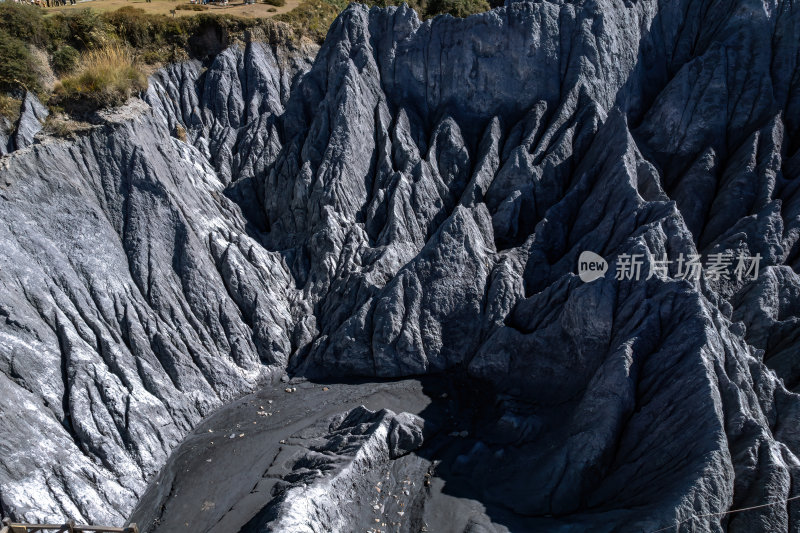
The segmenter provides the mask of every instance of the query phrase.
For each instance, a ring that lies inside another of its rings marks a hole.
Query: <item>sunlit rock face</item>
[[[287,463],[316,471],[299,476],[279,470],[286,489],[267,497],[246,528],[253,531],[323,531],[327,516],[341,532],[361,528],[372,508],[369,497],[346,499],[343,486],[373,483],[380,468],[421,476],[434,464],[462,498],[479,502],[447,525],[451,531],[651,531],[670,526],[682,531],[796,531],[800,507],[783,501],[796,495],[800,462],[800,335],[800,12],[791,2],[601,1],[583,3],[521,2],[465,19],[444,16],[422,23],[411,9],[350,7],[336,20],[320,50],[253,43],[222,52],[209,66],[189,62],[159,70],[144,97],[77,142],[45,141],[0,159],[0,391],[0,503],[4,513],[23,519],[123,522],[178,443],[211,411],[288,373],[316,379],[403,378],[434,373],[482,396],[459,411],[471,428],[453,434],[406,413],[348,410]],[[409,507],[402,525],[420,524],[454,502],[399,488]],[[687,276],[679,257],[733,257],[724,276]],[[607,262],[606,275],[587,283],[578,276],[578,258],[588,250]],[[736,259],[758,257],[758,271],[736,272]],[[631,257],[639,258],[639,276],[621,275]],[[776,502],[753,511],[724,515],[729,510]],[[316,461],[329,448],[330,462]]]

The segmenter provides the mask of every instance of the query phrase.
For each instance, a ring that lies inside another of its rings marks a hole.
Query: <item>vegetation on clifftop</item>
[[[347,0],[302,0],[299,6],[290,12],[278,15],[275,18],[303,31],[310,37],[318,42],[322,42],[331,24],[342,10],[351,3]],[[426,19],[443,14],[448,14],[458,17],[464,17],[485,11],[503,5],[502,0],[494,0],[490,3],[486,0],[361,0],[365,5],[384,7],[401,5],[405,3],[418,12],[421,18]]]
[[[53,95],[55,101],[77,110],[82,106],[89,110],[104,107],[120,105],[136,93],[147,88],[146,77],[136,64],[134,58],[129,49],[116,45],[107,45],[103,47],[90,50],[84,53],[74,73],[66,76],[56,85]]]
[[[177,17],[149,14],[140,9],[129,7],[103,13],[89,9],[82,9],[66,12],[49,12],[33,5],[0,2],[0,93],[19,96],[23,90],[31,90],[52,107],[63,108],[69,111],[85,111],[120,103],[146,86],[145,73],[160,65],[193,57],[201,59],[212,57],[244,35],[246,31],[259,28],[269,40],[294,40],[303,36],[289,25],[264,18],[244,18],[221,14],[200,13],[193,16]],[[50,71],[59,80],[55,82],[42,80],[41,70]]]
[[[348,4],[348,0],[302,0],[294,10],[269,18],[248,18],[202,11],[205,6],[193,4],[175,5],[200,10],[196,14],[178,17],[147,13],[141,9],[129,7],[103,12],[87,8],[67,11],[50,11],[23,3],[0,2],[0,94],[11,94],[18,101],[23,90],[33,91],[46,103],[52,107],[81,112],[120,103],[146,87],[146,72],[158,66],[192,57],[202,59],[212,57],[234,42],[243,39],[245,32],[257,29],[270,41],[296,41],[305,37],[321,43],[334,19]],[[443,13],[464,16],[489,9],[488,0],[411,0],[410,4],[424,19]],[[401,0],[367,0],[366,4],[383,6],[400,4]],[[269,4],[280,7],[286,0],[264,0]]]

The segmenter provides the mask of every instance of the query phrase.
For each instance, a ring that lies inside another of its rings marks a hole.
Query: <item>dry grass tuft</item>
[[[89,131],[93,128],[92,124],[74,119],[62,113],[53,113],[47,118],[43,127],[44,132],[49,135],[60,138],[74,138],[81,134]]]
[[[177,125],[176,125],[174,134],[177,139],[183,142],[187,142],[187,133],[185,129],[179,124]]]
[[[5,94],[0,93],[0,118],[2,118],[13,124],[19,119],[22,101]],[[0,127],[3,126],[2,121],[0,121]]]
[[[136,64],[132,53],[124,47],[113,44],[84,52],[75,73],[63,78],[55,90],[57,101],[67,107],[86,107],[87,109],[121,105],[137,92],[147,89],[146,77]]]

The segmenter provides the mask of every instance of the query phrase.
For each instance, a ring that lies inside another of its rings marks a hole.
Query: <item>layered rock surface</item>
[[[337,19],[319,53],[254,43],[225,51],[206,69],[197,62],[171,66],[156,74],[139,109],[74,143],[45,142],[1,160],[0,344],[2,510],[20,518],[122,521],[176,444],[210,411],[286,372],[313,378],[397,378],[438,372],[444,381],[457,376],[460,390],[485,387],[473,406],[458,408],[466,429],[448,428],[420,445],[412,472],[436,466],[428,506],[408,496],[420,521],[458,508],[459,520],[444,521],[437,531],[574,530],[796,531],[800,520],[796,489],[800,469],[798,324],[800,298],[800,11],[789,1],[601,1],[591,2],[521,2],[463,20],[444,16],[422,23],[408,7],[369,10],[353,5]],[[315,531],[327,519],[343,532],[362,526],[363,514],[342,512],[342,483],[372,484],[372,470],[330,470],[310,455],[297,464],[316,464],[326,488],[272,492],[248,520],[250,531]],[[683,280],[677,263],[660,270],[653,258],[719,254],[760,256],[757,278]],[[579,254],[589,249],[611,264],[605,277],[586,285],[575,275]],[[615,279],[625,253],[642,256],[641,280]],[[330,444],[345,430],[335,424],[314,437]],[[362,423],[384,429],[389,415]]]

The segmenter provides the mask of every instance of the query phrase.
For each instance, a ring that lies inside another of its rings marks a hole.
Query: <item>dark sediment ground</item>
[[[247,396],[218,410],[192,432],[172,455],[164,469],[142,498],[131,518],[147,531],[159,532],[186,531],[238,531],[255,517],[271,498],[271,489],[279,479],[265,476],[286,447],[291,449],[293,436],[329,417],[362,405],[372,410],[389,409],[398,412],[421,413],[433,404],[420,380],[411,379],[394,382],[379,382],[322,384],[306,381],[282,383]],[[296,392],[286,393],[286,388],[296,388]]]
[[[352,487],[353,512],[362,515],[354,521],[364,527],[360,531],[462,531],[477,527],[475,516],[493,517],[492,530],[507,531],[506,527],[527,528],[546,525],[547,519],[524,519],[496,506],[485,507],[471,485],[477,483],[491,485],[491,479],[458,479],[468,450],[482,445],[475,436],[490,413],[478,406],[487,393],[477,385],[466,386],[438,376],[388,382],[375,381],[323,383],[296,379],[265,388],[218,410],[196,428],[175,451],[140,501],[131,518],[143,531],[163,533],[179,531],[207,532],[262,531],[269,519],[268,504],[297,467],[296,452],[304,450],[303,437],[336,415],[362,406],[372,411],[388,410],[424,416],[426,441],[418,450],[390,463],[381,473],[379,482]]]

